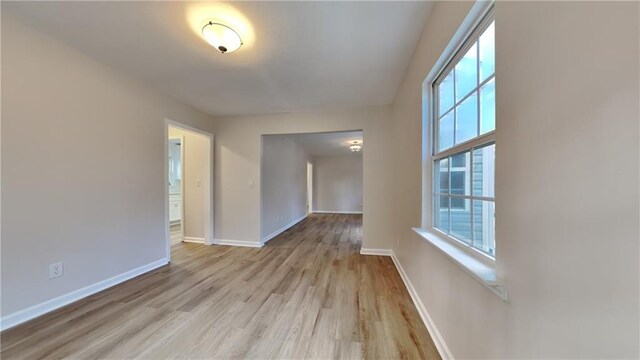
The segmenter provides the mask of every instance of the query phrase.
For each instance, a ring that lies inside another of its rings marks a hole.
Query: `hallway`
[[[440,358],[390,258],[360,255],[362,215],[311,214],[308,218],[269,242],[262,249],[180,243],[173,245],[171,264],[2,333],[2,358],[133,358],[415,358]]]

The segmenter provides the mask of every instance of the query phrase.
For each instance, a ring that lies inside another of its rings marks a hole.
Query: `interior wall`
[[[262,194],[261,209],[261,240],[264,241],[284,227],[299,221],[307,215],[306,209],[307,179],[307,162],[312,159],[303,148],[288,137],[283,135],[276,136],[262,136],[262,155],[261,190]]]
[[[165,221],[165,117],[211,132],[211,117],[131,81],[109,68],[19,22],[3,10],[1,19],[2,83],[1,111],[3,128],[1,141],[2,193],[1,315],[4,316],[131,270],[166,258]],[[64,261],[64,276],[51,280],[47,277],[49,264]]]
[[[328,156],[318,156],[314,157],[313,206],[314,211],[323,212],[352,212],[357,213],[362,212],[363,158],[362,154],[348,154],[350,155]]]
[[[495,2],[496,26],[497,121],[496,144],[496,231],[498,272],[508,285],[509,302],[502,301],[409,228],[421,225],[421,184],[422,82],[472,6],[470,2],[437,2],[433,9],[393,107],[395,156],[396,187],[394,208],[397,238],[393,249],[454,358],[638,358],[639,354],[639,203],[639,43],[639,4],[635,2]]]
[[[392,175],[387,169],[391,166],[390,137],[390,106],[384,106],[345,110],[331,110],[261,115],[221,117],[216,118],[215,131],[216,136],[215,151],[215,188],[216,209],[215,214],[216,238],[249,241],[260,241],[260,188],[261,136],[265,134],[287,134],[335,131],[362,130],[367,142],[367,150],[364,154],[363,163],[364,180],[363,185],[364,208],[363,229],[363,247],[376,248],[388,248],[391,235],[391,208],[385,205],[391,203],[392,183]],[[251,180],[256,182],[254,189],[248,186]]]
[[[211,178],[211,151],[210,138],[201,134],[169,126],[169,137],[173,137],[184,136],[184,141],[182,145],[184,153],[184,172],[183,176],[184,188],[183,200],[184,214],[184,225],[185,236],[196,241],[205,239],[206,209],[208,203],[206,200],[207,184],[210,184]]]

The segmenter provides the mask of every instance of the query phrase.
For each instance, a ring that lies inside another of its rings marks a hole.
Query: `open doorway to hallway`
[[[261,183],[261,240],[263,244],[277,236],[306,218],[318,214],[353,214],[361,220],[363,209],[363,159],[364,145],[363,132],[359,130],[348,131],[293,134],[262,135]]]
[[[167,221],[166,225],[167,235],[167,253],[170,254],[172,246],[178,246],[185,242],[205,244],[211,244],[213,237],[213,164],[213,135],[172,121],[167,121],[166,136],[166,191]]]

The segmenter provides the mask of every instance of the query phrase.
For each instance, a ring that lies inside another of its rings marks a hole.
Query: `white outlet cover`
[[[54,278],[63,276],[64,272],[64,267],[62,262],[60,262],[56,263],[50,264],[49,269],[49,279],[53,279]]]

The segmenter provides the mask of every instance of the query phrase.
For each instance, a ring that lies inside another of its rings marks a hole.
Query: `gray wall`
[[[361,154],[355,155],[328,156],[320,156],[314,157],[313,178],[313,210],[323,212],[362,212],[363,159]]]
[[[262,136],[261,197],[261,240],[286,226],[306,216],[307,188],[307,163],[311,159],[304,149],[285,135]]]
[[[168,118],[211,132],[211,117],[150,90],[118,74],[111,69],[24,25],[2,12],[2,56],[2,202],[1,307],[3,316],[140,267],[166,258],[165,221],[165,140],[164,119]],[[64,262],[64,277],[48,280],[48,265],[60,261]]]

